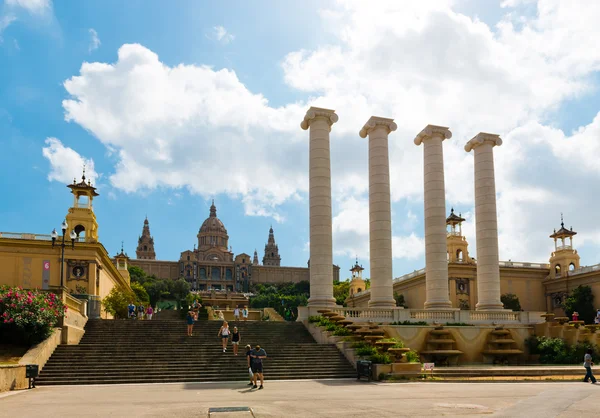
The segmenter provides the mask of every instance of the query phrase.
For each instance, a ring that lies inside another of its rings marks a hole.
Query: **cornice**
[[[359,132],[359,136],[362,138],[366,138],[370,132],[376,129],[381,128],[385,129],[387,134],[396,130],[397,126],[393,119],[372,116],[365,124]]]

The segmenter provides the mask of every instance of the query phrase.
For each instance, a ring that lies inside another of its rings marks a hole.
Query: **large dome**
[[[212,233],[227,234],[227,231],[222,222],[216,215],[216,208],[213,201],[213,203],[210,208],[210,215],[203,223],[200,228],[199,233]]]

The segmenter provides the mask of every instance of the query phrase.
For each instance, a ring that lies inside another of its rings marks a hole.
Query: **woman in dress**
[[[227,345],[229,337],[230,332],[228,322],[224,320],[223,324],[220,329],[218,335],[221,336],[223,353],[225,353],[227,349]]]
[[[188,311],[187,318],[186,317],[187,323],[187,335],[191,337],[193,335],[194,315],[192,311]]]
[[[233,352],[236,357],[238,354],[238,350],[239,344],[241,340],[240,334],[237,327],[235,326],[234,326],[232,334],[232,340]]]

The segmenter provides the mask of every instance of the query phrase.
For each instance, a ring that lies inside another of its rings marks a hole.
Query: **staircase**
[[[268,358],[264,360],[265,378],[269,380],[299,379],[354,378],[356,374],[352,366],[334,345],[318,345],[300,322],[248,322],[230,323],[231,330],[237,324],[241,337],[239,355],[234,357],[230,343],[226,353],[222,352],[220,339],[217,335],[222,322],[216,321],[202,321],[195,324],[193,337],[186,337],[186,321],[164,319],[155,321],[119,320],[89,320],[86,325],[86,332],[79,345],[59,345],[35,381],[39,385],[96,384],[152,383],[219,381],[246,381],[248,377],[244,346],[260,344],[267,352]]]

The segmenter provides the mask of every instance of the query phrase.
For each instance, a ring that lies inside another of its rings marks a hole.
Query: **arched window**
[[[147,249],[147,245],[144,245],[143,250],[146,251],[147,251],[148,247]]]
[[[561,271],[560,265],[557,264],[555,267],[555,274],[560,275]]]
[[[357,293],[363,292],[362,291],[362,290],[363,289],[359,288],[357,289]]]
[[[457,250],[456,255],[457,261],[462,262],[463,260],[463,254],[462,250],[458,249],[460,250]]]
[[[274,257],[274,253],[272,251],[271,256],[272,257]]]
[[[570,263],[569,267],[569,271],[574,271],[575,269],[575,265],[574,263]]]
[[[74,230],[77,235],[77,237],[84,241],[85,241],[85,228],[83,225],[79,224],[76,226],[75,226]]]
[[[218,268],[213,268],[211,271],[211,279],[214,280],[220,280],[220,269]]]

